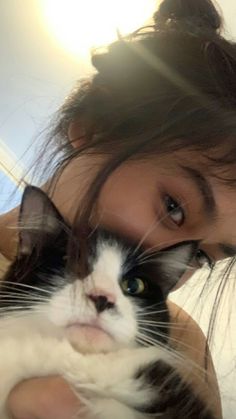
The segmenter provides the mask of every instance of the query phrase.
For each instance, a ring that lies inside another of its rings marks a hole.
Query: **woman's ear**
[[[77,149],[84,145],[86,138],[86,132],[85,130],[83,121],[81,119],[79,120],[75,120],[70,123],[68,129],[68,138],[73,148]]]

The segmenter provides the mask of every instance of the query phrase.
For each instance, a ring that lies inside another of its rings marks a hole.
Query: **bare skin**
[[[186,240],[199,240],[201,250],[214,260],[222,259],[225,255],[224,248],[220,243],[235,245],[236,238],[232,237],[232,227],[236,213],[235,192],[222,185],[207,173],[205,176],[213,191],[216,208],[212,208],[202,194],[201,189],[186,171],[183,171],[181,166],[188,161],[194,162],[200,160],[189,156],[176,154],[165,159],[141,162],[135,162],[124,165],[110,176],[101,192],[93,219],[94,224],[99,223],[106,227],[119,232],[138,241],[143,240],[143,244],[148,248],[156,247],[161,248]],[[75,410],[78,402],[71,393],[65,383],[59,378],[47,378],[31,380],[18,385],[9,398],[9,407],[15,419],[68,419]],[[94,173],[94,163],[84,157],[83,161],[72,161],[60,178],[52,198],[63,215],[69,222],[73,220],[75,211],[83,197],[80,179],[86,179]],[[178,324],[186,324],[185,330],[180,332],[174,327],[170,333],[179,341],[179,348],[200,367],[204,367],[205,339],[197,324],[180,308],[171,303],[169,307],[172,320]],[[9,224],[16,224],[17,210],[9,214],[2,216],[0,220],[1,235],[0,242],[0,250],[7,256],[13,255],[16,241],[16,232],[6,229]],[[205,396],[210,403],[218,418],[222,418],[219,394],[213,367],[209,359],[209,382],[205,386]],[[174,214],[170,214],[167,208],[165,198],[168,194],[183,208],[183,213],[179,208]],[[198,387],[197,380],[194,384]],[[202,168],[201,173],[205,174]]]

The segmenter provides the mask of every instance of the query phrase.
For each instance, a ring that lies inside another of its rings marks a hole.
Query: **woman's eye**
[[[121,287],[124,293],[131,295],[137,295],[142,294],[145,290],[146,292],[147,286],[146,281],[143,280],[139,278],[133,278],[129,279],[123,279],[121,283]]]
[[[168,215],[171,219],[177,226],[181,226],[183,223],[185,218],[185,214],[182,208],[177,201],[175,201],[172,197],[167,195],[164,199],[165,201],[165,205]]]
[[[199,268],[203,267],[204,264],[207,264],[209,268],[212,268],[214,264],[214,263],[211,259],[203,250],[199,249],[198,248],[197,254],[196,252],[195,259],[197,268]]]

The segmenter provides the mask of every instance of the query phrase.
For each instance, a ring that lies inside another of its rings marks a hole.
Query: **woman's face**
[[[207,173],[207,165],[199,165],[199,155],[188,153],[178,152],[168,156],[157,157],[151,160],[131,162],[124,164],[109,177],[102,189],[97,204],[93,222],[138,242],[142,242],[144,247],[161,249],[186,240],[199,240],[200,244],[196,262],[196,266],[206,262],[210,263],[236,253],[236,235],[234,231],[236,216],[236,206],[235,191],[224,185],[215,178]],[[78,206],[83,204],[80,200],[79,184],[93,176],[96,165],[91,162],[91,157],[79,162],[77,161],[71,162],[60,179],[54,198],[55,203],[64,215],[71,221]]]

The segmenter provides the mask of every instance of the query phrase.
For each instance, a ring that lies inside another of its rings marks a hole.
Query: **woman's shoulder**
[[[1,279],[4,275],[8,269],[9,266],[11,262],[2,254],[0,252],[0,281]]]
[[[190,380],[193,385],[212,409],[215,413],[217,418],[222,418],[222,413],[219,389],[216,375],[210,352],[208,346],[207,340],[203,332],[195,320],[183,309],[171,301],[168,301],[168,305],[170,316],[170,341],[173,347],[182,353],[186,367],[188,364],[187,360],[189,360],[191,365],[191,376]],[[189,369],[187,368],[186,376],[189,380]]]
[[[194,353],[196,352],[195,356],[200,355],[199,352],[205,351],[206,345],[206,337],[197,323],[185,310],[173,302],[168,300],[168,305],[172,327],[171,328],[171,335],[173,339],[176,339],[190,344],[191,348],[193,346]],[[184,345],[183,348],[184,351]]]

